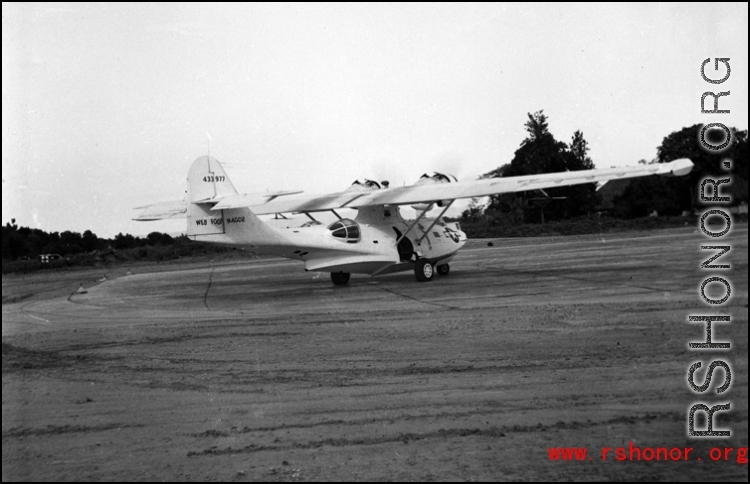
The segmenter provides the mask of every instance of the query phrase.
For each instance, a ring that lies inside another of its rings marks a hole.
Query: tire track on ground
[[[443,439],[461,437],[483,437],[498,438],[505,437],[507,433],[521,433],[544,432],[551,430],[570,430],[585,429],[602,425],[623,424],[635,424],[658,419],[662,421],[668,420],[681,421],[686,417],[676,412],[666,412],[635,416],[622,416],[599,422],[590,421],[582,422],[578,421],[568,422],[559,421],[555,424],[545,425],[541,424],[526,426],[521,425],[503,426],[492,426],[485,428],[474,428],[442,429],[420,433],[400,433],[396,435],[360,439],[332,438],[310,441],[303,443],[296,442],[284,445],[267,445],[251,444],[241,448],[226,447],[221,449],[213,447],[200,451],[192,451],[187,453],[187,457],[206,456],[214,456],[255,453],[265,451],[284,451],[325,447],[336,447],[369,446],[401,442],[406,444],[410,442],[438,438]]]

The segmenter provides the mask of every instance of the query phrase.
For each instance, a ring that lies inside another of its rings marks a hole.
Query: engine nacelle
[[[452,175],[448,175],[436,172],[431,176],[424,173],[416,183],[416,185],[430,184],[435,183],[446,183],[457,182],[457,178]]]
[[[411,205],[412,208],[420,212],[425,211],[429,211],[433,209],[434,207],[434,203],[421,203],[423,204],[419,204]]]
[[[358,180],[355,180],[350,187],[345,190],[348,192],[358,192],[379,190],[382,188],[381,184],[373,180],[365,179],[363,183]],[[383,182],[386,186],[387,186],[387,182]]]
[[[435,172],[432,176],[425,174],[414,184],[416,185],[421,185],[458,182],[456,176]],[[440,207],[447,206],[452,200],[441,200],[435,203],[427,203],[412,205],[412,208],[419,211],[429,211],[436,205]]]

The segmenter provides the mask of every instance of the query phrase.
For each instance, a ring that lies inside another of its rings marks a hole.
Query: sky
[[[390,180],[392,186],[414,183],[424,173],[443,170],[467,181],[509,162],[525,137],[526,114],[544,110],[553,136],[568,143],[576,130],[582,130],[597,168],[631,165],[654,158],[661,140],[672,132],[697,123],[721,122],[745,131],[748,126],[748,4],[542,4],[524,5],[446,4],[68,4],[2,3],[2,220],[53,232],[91,230],[99,236],[184,231],[185,221],[135,222],[136,206],[183,198],[189,163],[208,152],[221,162],[240,193],[289,189],[321,194],[344,190],[356,179]],[[721,85],[707,84],[699,73],[704,58],[730,57],[731,77]],[[705,91],[731,91],[719,104],[729,114],[701,114],[700,97]]]

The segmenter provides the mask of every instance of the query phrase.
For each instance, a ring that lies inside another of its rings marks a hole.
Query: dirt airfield
[[[328,274],[304,273],[301,263],[272,259],[128,266],[3,276],[2,352],[2,480],[153,480],[296,481],[319,480],[748,480],[747,464],[737,464],[736,449],[748,446],[747,224],[740,224],[721,242],[732,247],[719,263],[730,263],[731,299],[719,309],[706,307],[697,292],[704,278],[725,273],[699,268],[713,252],[699,249],[709,241],[694,227],[651,232],[565,237],[474,241],[455,258],[450,275],[419,284],[411,272],[375,278],[353,275],[348,287],[333,287]],[[714,324],[714,341],[731,341],[732,349],[721,354],[732,368],[732,383],[726,394],[693,394],[687,384],[687,370],[695,361],[711,362],[719,353],[687,350],[687,342],[705,339],[704,326],[686,323],[688,314],[731,314],[731,324]],[[732,429],[728,439],[688,439],[686,412],[698,400],[712,405],[731,401],[731,412],[718,413],[714,429]],[[694,448],[688,460],[615,460],[615,448]],[[587,447],[587,457],[580,461],[550,461],[548,447]],[[728,461],[711,461],[711,448],[731,447]],[[602,447],[614,449],[603,462]],[[75,294],[81,282],[88,293]]]

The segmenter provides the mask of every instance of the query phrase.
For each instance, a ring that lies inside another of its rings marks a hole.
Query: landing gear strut
[[[419,282],[425,282],[430,281],[433,279],[435,271],[434,270],[434,266],[430,263],[428,259],[421,258],[417,260],[416,264],[414,269],[416,278]]]
[[[349,281],[350,277],[350,273],[338,272],[331,272],[331,279],[334,285],[346,285]]]

